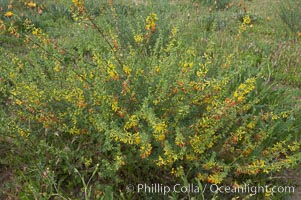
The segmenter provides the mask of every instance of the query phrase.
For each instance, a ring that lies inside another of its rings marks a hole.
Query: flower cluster
[[[146,24],[145,29],[147,30],[151,30],[152,32],[156,32],[156,28],[157,26],[156,22],[158,19],[157,15],[155,13],[151,13],[148,17],[147,15],[146,22]]]
[[[36,142],[47,141],[42,147],[47,148],[51,145],[68,155],[64,158],[55,156],[53,167],[59,170],[57,162],[76,160],[75,164],[85,175],[94,176],[92,167],[98,162],[102,173],[98,173],[99,182],[106,182],[109,177],[116,177],[117,182],[126,174],[135,170],[152,169],[161,173],[184,179],[198,180],[214,184],[222,184],[228,181],[239,182],[246,175],[251,176],[264,175],[293,165],[299,158],[300,143],[290,135],[296,129],[294,111],[278,105],[284,105],[281,98],[273,99],[276,103],[270,103],[270,97],[276,92],[260,83],[262,75],[255,72],[246,73],[241,67],[239,46],[228,50],[226,55],[221,54],[220,45],[225,45],[216,42],[215,34],[208,32],[210,36],[204,40],[205,45],[201,47],[186,44],[177,26],[161,34],[156,33],[158,17],[152,12],[146,19],[146,26],[142,20],[140,30],[132,30],[131,40],[124,46],[117,32],[123,32],[113,25],[106,32],[92,22],[86,25],[94,28],[84,30],[95,35],[95,29],[103,38],[87,45],[87,54],[63,48],[53,42],[42,28],[35,27],[29,20],[24,23],[26,38],[26,45],[31,45],[28,54],[29,58],[19,58],[14,54],[6,53],[8,59],[2,62],[1,75],[6,80],[0,83],[9,89],[8,99],[11,131],[25,141],[29,138]],[[84,16],[89,21],[88,13],[82,13],[85,1],[73,0],[76,17]],[[245,29],[253,23],[249,15],[245,15],[242,24]],[[38,6],[31,1],[25,5],[33,9]],[[0,30],[7,28],[0,20]],[[61,173],[71,174],[68,167]],[[8,15],[5,20],[13,19],[13,15]],[[61,142],[58,146],[51,140]],[[114,15],[114,20],[118,18],[117,11]],[[250,57],[243,57],[247,62]],[[47,156],[52,152],[47,149]],[[72,153],[67,149],[72,147]],[[8,28],[13,32],[15,28]]]
[[[252,91],[254,90],[255,86],[255,78],[250,78],[245,81],[245,83],[240,84],[238,88],[234,93],[233,95],[236,99],[238,103],[244,100],[246,95]]]

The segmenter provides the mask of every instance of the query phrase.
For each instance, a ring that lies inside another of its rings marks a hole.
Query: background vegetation
[[[131,199],[286,199],[289,194],[269,192],[252,196],[248,194],[214,194],[208,191],[203,194],[181,193],[157,194],[128,192],[126,186],[142,183],[150,184],[157,183],[168,185],[193,183],[201,188],[206,184],[215,184],[235,186],[252,185],[286,185],[295,183],[284,179],[274,178],[284,176],[283,170],[297,168],[300,163],[300,98],[301,48],[300,1],[292,0],[281,3],[274,1],[132,1],[37,1],[14,1],[2,0],[0,4],[0,68],[0,101],[1,105],[0,136],[0,199]]]

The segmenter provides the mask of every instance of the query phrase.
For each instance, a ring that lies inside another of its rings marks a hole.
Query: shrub
[[[195,50],[196,46],[189,46],[179,37],[182,30],[174,26],[170,30],[164,43],[165,35],[156,27],[160,18],[154,13],[150,13],[138,32],[133,34],[132,43],[122,46],[114,25],[106,24],[99,26],[92,17],[88,15],[81,1],[74,1],[75,5],[74,11],[82,27],[88,26],[87,32],[98,33],[100,41],[90,48],[91,55],[85,56],[57,45],[42,29],[27,25],[28,32],[25,37],[29,51],[24,58],[2,49],[1,53],[6,59],[1,60],[3,79],[1,83],[9,97],[8,124],[7,133],[15,137],[15,154],[7,158],[18,177],[15,183],[20,185],[18,196],[22,199],[48,199],[55,196],[63,198],[97,199],[103,196],[110,198],[139,198],[151,195],[158,198],[158,194],[125,193],[127,184],[152,183],[172,184],[181,181],[182,185],[191,182],[201,185],[206,183],[231,185],[244,183],[255,184],[268,182],[267,176],[284,168],[296,165],[300,157],[300,146],[298,132],[301,122],[296,116],[300,108],[296,107],[289,96],[284,96],[283,91],[268,84],[265,78],[264,70],[248,68],[248,56],[241,62],[238,50],[238,46],[234,46],[232,54],[226,56],[224,60],[219,55],[212,32],[201,56]],[[189,194],[178,194],[187,197]]]

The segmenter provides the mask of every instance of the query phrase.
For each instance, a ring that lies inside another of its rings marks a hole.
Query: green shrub
[[[94,40],[89,49],[89,53],[86,57],[79,52],[58,45],[41,29],[27,25],[28,31],[26,35],[27,52],[24,58],[1,48],[1,72],[3,79],[1,86],[6,89],[4,93],[8,98],[8,109],[6,113],[7,133],[15,138],[13,153],[5,158],[18,177],[15,181],[20,199],[47,199],[56,197],[78,199],[122,198],[126,199],[151,198],[161,198],[160,194],[126,193],[126,184],[159,183],[165,185],[194,183],[200,185],[208,183],[229,185],[246,183],[255,185],[269,183],[268,177],[279,170],[296,165],[300,159],[300,144],[299,140],[300,120],[300,109],[290,96],[285,96],[284,91],[269,84],[265,75],[265,62],[261,61],[262,68],[258,67],[257,59],[250,55],[241,55],[239,40],[233,43],[232,54],[220,56],[222,52],[216,45],[215,31],[211,31],[202,53],[196,52],[197,44],[192,45],[181,38],[182,30],[175,25],[167,31],[157,27],[161,20],[155,13],[151,13],[142,20],[137,19],[137,30],[126,29],[129,33],[126,37],[132,37],[126,45],[120,45],[124,41],[114,23],[104,23],[100,26],[85,12],[85,8],[78,4],[74,11],[78,11],[79,26],[85,29],[86,34],[98,33],[99,40]],[[184,194],[177,196],[187,198],[191,194]],[[207,190],[206,199],[213,196]]]

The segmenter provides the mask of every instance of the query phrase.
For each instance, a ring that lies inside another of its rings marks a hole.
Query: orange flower
[[[27,6],[31,8],[35,8],[36,7],[36,3],[35,3],[31,1],[28,3],[27,2]]]
[[[230,98],[226,98],[225,101],[226,103],[230,103],[231,99]]]
[[[9,11],[5,13],[4,16],[7,17],[12,17],[14,15],[13,12]]]

